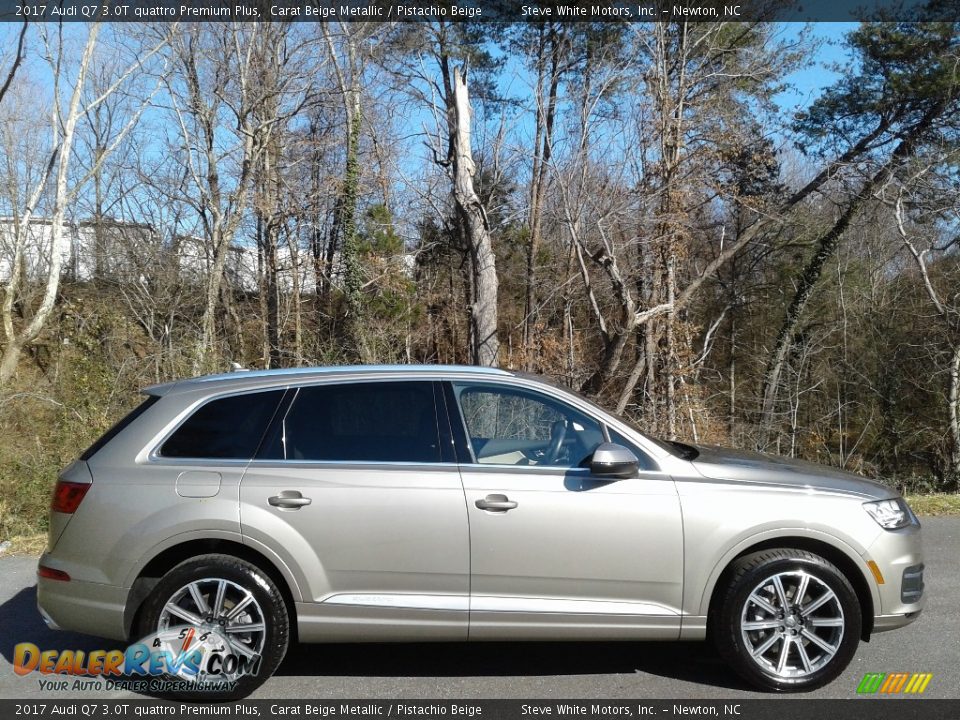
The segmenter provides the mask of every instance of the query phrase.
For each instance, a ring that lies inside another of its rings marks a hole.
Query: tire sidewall
[[[831,564],[817,557],[799,553],[795,556],[772,559],[749,570],[737,580],[737,585],[724,604],[720,618],[722,625],[717,634],[721,652],[733,661],[738,672],[753,683],[767,689],[782,692],[798,692],[816,689],[835,679],[847,666],[855,654],[860,638],[862,621],[859,601],[849,581]],[[759,584],[774,575],[797,570],[803,570],[826,584],[837,596],[844,615],[844,628],[839,650],[826,665],[810,675],[797,678],[783,678],[765,670],[753,660],[742,638],[741,629],[742,611],[748,597]]]
[[[164,575],[145,602],[137,624],[137,633],[140,638],[147,637],[157,632],[160,613],[173,594],[192,581],[207,578],[216,578],[231,581],[251,592],[263,612],[266,629],[260,664],[256,674],[241,676],[231,691],[190,691],[166,694],[180,699],[218,701],[244,698],[274,674],[285,654],[289,638],[288,616],[281,595],[272,581],[257,567],[244,561],[226,556],[205,556],[183,562]],[[165,679],[179,680],[168,675]]]

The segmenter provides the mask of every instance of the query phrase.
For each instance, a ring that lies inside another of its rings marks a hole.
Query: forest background
[[[954,506],[960,482],[960,23],[865,23],[848,27],[768,23],[271,23],[3,25],[0,35],[0,540],[31,538],[42,531],[56,473],[136,403],[143,385],[242,366],[262,368],[358,363],[468,363],[540,373],[588,395],[659,437],[797,456],[877,478],[911,494],[939,493],[936,507]]]

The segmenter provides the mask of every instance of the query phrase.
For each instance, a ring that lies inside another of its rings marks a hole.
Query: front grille
[[[924,570],[924,564],[907,567],[904,571],[901,586],[901,601],[905,604],[909,604],[917,602],[921,599],[924,588],[923,574]]]

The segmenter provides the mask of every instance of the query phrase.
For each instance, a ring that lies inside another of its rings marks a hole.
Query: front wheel
[[[714,639],[721,655],[740,675],[753,684],[767,690],[794,692],[811,690],[829,683],[845,669],[854,655],[861,632],[861,612],[856,594],[847,578],[833,565],[823,558],[806,551],[795,549],[775,549],[739,558],[733,567],[725,592],[720,598],[712,618]]]
[[[188,560],[175,567],[162,577],[143,605],[137,629],[152,656],[150,662],[161,664],[164,672],[157,695],[179,699],[221,701],[246,697],[272,675],[285,655],[289,639],[289,620],[282,595],[270,578],[258,568],[250,563],[228,555],[210,554]]]

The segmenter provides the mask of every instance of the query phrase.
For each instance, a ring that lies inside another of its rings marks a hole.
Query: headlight
[[[879,525],[888,530],[899,529],[917,523],[916,519],[904,498],[897,498],[864,503],[863,507]]]

